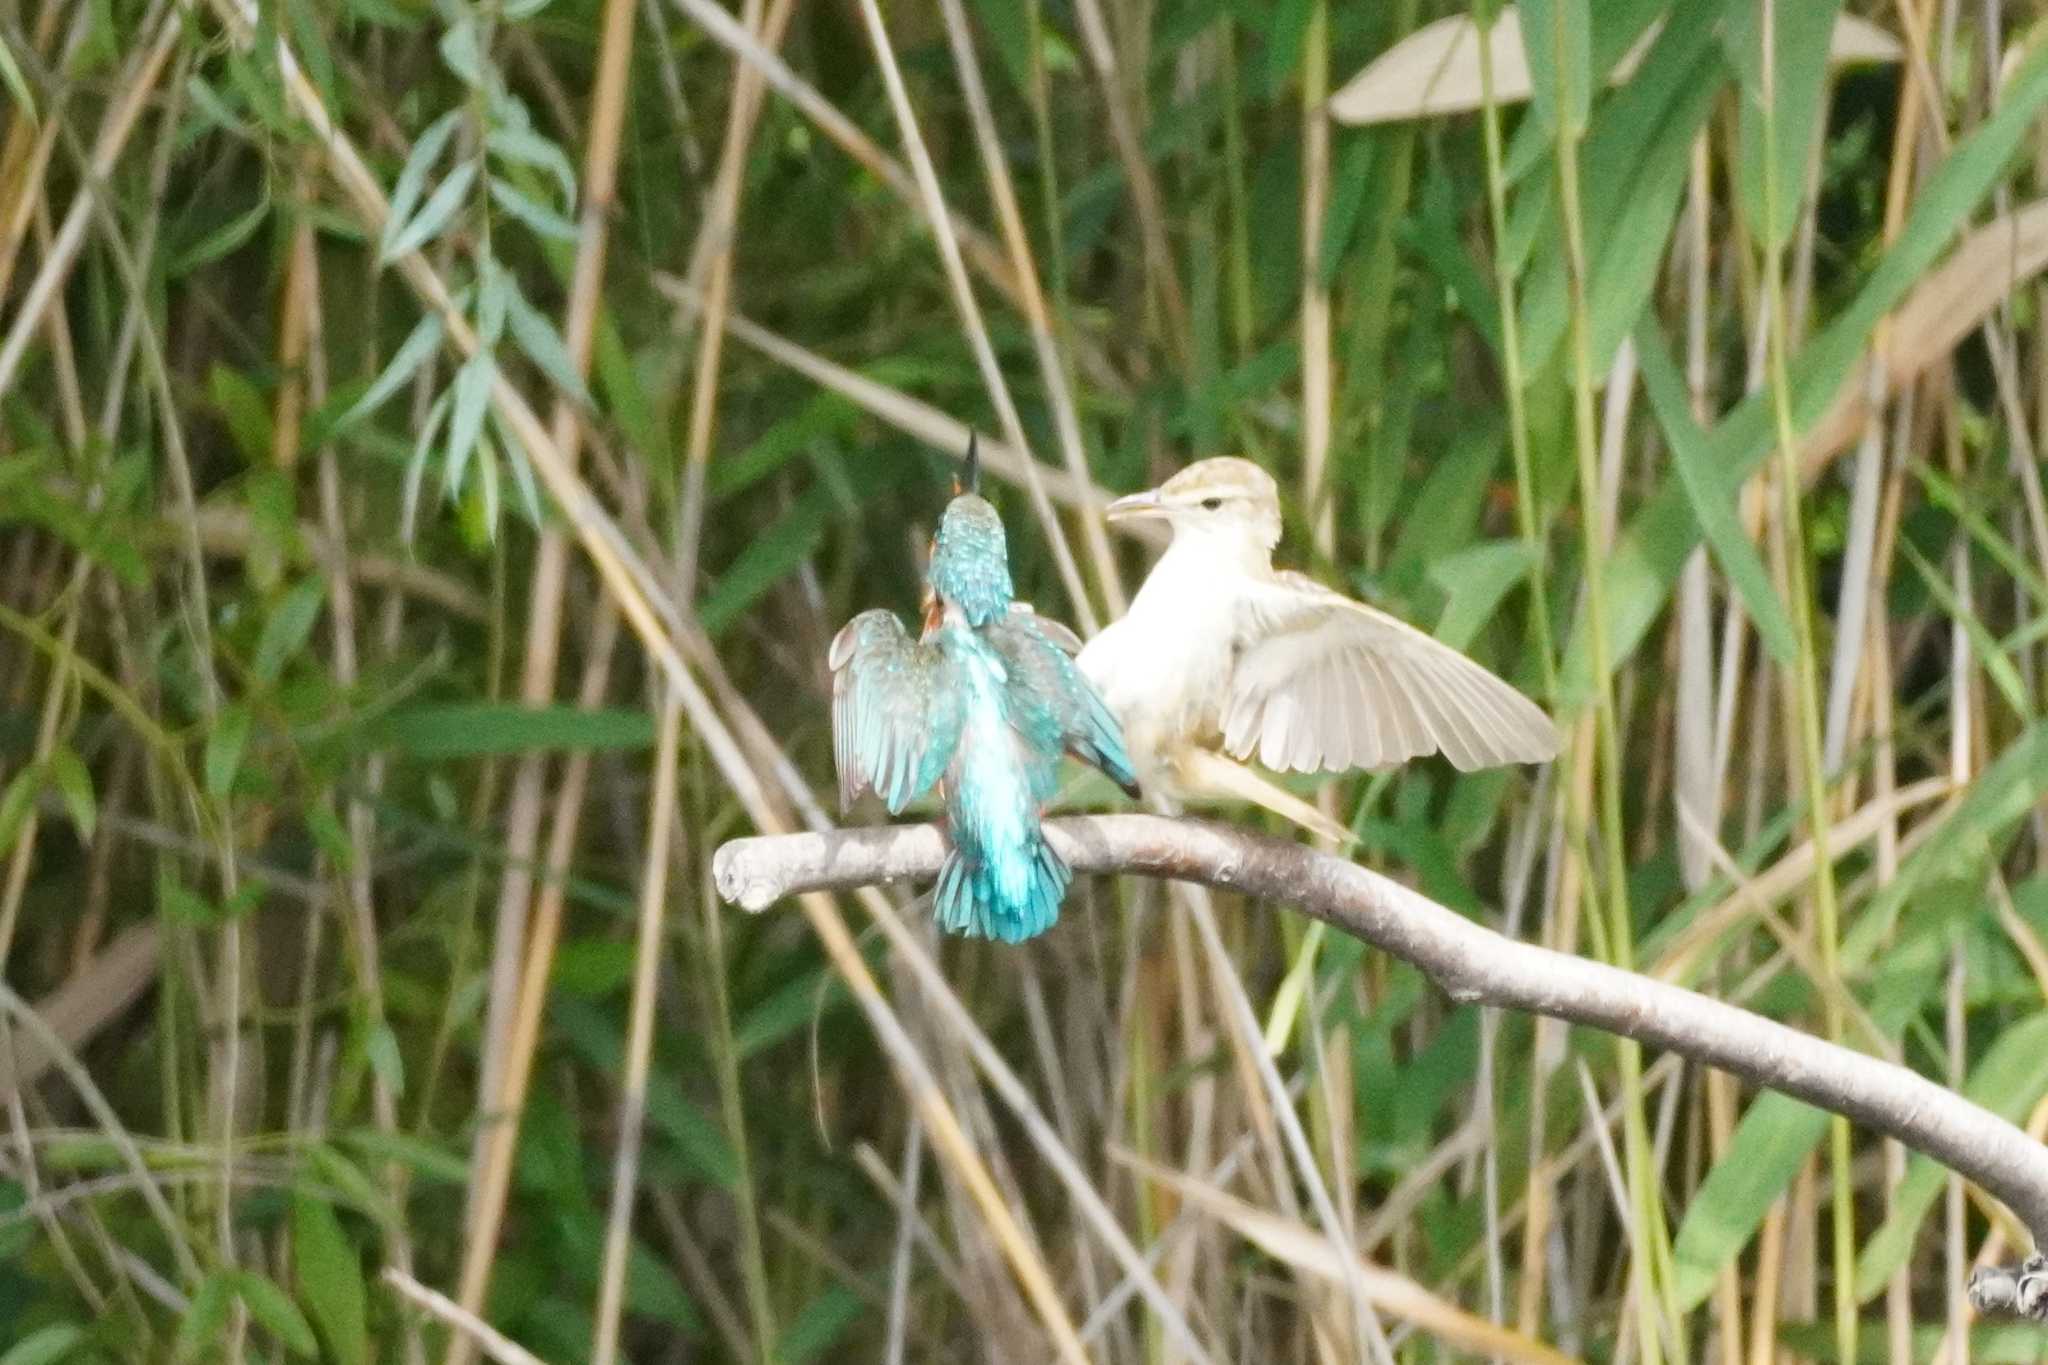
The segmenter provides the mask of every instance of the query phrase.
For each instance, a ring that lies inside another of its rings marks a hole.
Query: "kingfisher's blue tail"
[[[1072,873],[1041,836],[1027,855],[1029,862],[1008,889],[988,859],[972,859],[956,847],[941,866],[934,894],[934,914],[943,929],[968,937],[989,938],[1008,943],[1022,942],[1045,931],[1055,923]]]

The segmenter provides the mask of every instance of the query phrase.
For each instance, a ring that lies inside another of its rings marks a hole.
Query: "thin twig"
[[[393,1266],[387,1266],[381,1276],[382,1281],[409,1301],[450,1326],[460,1340],[465,1340],[502,1365],[546,1365],[543,1361],[443,1295],[422,1285]]]

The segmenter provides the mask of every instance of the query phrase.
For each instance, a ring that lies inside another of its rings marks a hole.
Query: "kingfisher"
[[[1171,541],[1124,615],[1088,642],[1076,661],[1121,723],[1145,788],[1170,799],[1206,796],[1251,801],[1341,845],[1353,842],[1349,830],[1247,765],[1249,759],[1280,773],[1382,768],[1440,751],[1460,770],[1550,760],[1560,748],[1559,734],[1548,716],[1521,693],[1466,656],[1392,616],[1271,563],[1282,530],[1277,485],[1263,467],[1242,458],[1221,457],[1195,462],[1155,489],[1115,499],[1104,510],[1110,522],[1159,518],[1171,528]]]
[[[1118,722],[1075,665],[1079,642],[1072,632],[1013,598],[1004,527],[994,507],[978,494],[979,462],[973,440],[932,544],[920,637],[913,641],[894,612],[881,607],[860,613],[844,626],[831,643],[833,745],[843,807],[872,791],[893,815],[936,785],[944,802],[952,847],[940,869],[934,895],[934,917],[949,932],[1017,944],[1054,924],[1072,873],[1043,837],[1040,818],[1055,792],[1063,752],[1094,765],[1135,798],[1138,782]]]

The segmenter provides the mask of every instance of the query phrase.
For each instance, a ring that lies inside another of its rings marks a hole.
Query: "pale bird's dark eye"
[[[1223,498],[1213,496],[1202,500],[1201,505],[1204,509],[1213,511],[1220,509],[1223,503]]]

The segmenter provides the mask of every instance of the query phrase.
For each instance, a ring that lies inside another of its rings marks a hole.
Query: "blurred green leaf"
[[[76,1347],[86,1340],[85,1330],[73,1324],[59,1324],[41,1328],[23,1337],[0,1357],[0,1365],[52,1365],[70,1355]],[[4,51],[5,43],[0,41],[0,51]]]
[[[273,1281],[258,1272],[243,1269],[230,1272],[234,1290],[248,1308],[252,1319],[274,1335],[294,1354],[310,1358],[319,1356],[319,1346],[309,1322],[287,1294]]]
[[[1803,431],[1817,421],[1858,362],[1872,330],[1941,255],[2011,159],[2048,95],[2048,44],[2037,45],[2007,83],[1999,104],[1935,169],[1913,201],[1903,229],[1847,308],[1794,356],[1795,428]],[[1619,668],[1632,655],[1667,600],[1684,560],[1699,537],[1682,489],[1673,482],[1648,500],[1618,539],[1609,568],[1611,668]],[[1708,433],[1705,459],[1731,483],[1752,474],[1771,449],[1774,436],[1768,393],[1760,391],[1741,403]],[[1574,625],[1567,653],[1567,673],[1581,694],[1590,675],[1583,616]]]
[[[845,988],[836,976],[820,971],[811,971],[785,979],[763,998],[739,1014],[734,1027],[735,1051],[742,1060],[797,1033],[811,1020],[827,1010],[848,1003]]]
[[[251,673],[263,683],[274,683],[282,673],[285,663],[303,649],[319,616],[324,599],[325,583],[317,577],[309,577],[293,587],[275,604],[265,622],[251,665]]]
[[[2048,720],[2038,720],[1985,768],[1912,854],[1903,861],[1896,876],[1873,896],[1844,937],[1840,958],[1844,972],[1857,972],[1872,960],[1888,936],[1901,908],[1933,878],[1955,875],[1990,856],[1994,841],[2036,808],[2048,791]]]
[[[2012,661],[1976,612],[1970,610],[1951,590],[1944,574],[1918,551],[1910,541],[1902,538],[1897,545],[1898,551],[1915,572],[1930,595],[1949,619],[1962,628],[1979,663],[2015,714],[2025,717],[2032,713],[2027,684]]]
[[[0,854],[10,853],[21,833],[32,810],[40,787],[42,774],[34,764],[20,769],[9,779],[4,792],[0,792]]]
[[[1485,622],[1491,619],[1505,595],[1528,577],[1534,558],[1528,543],[1518,540],[1481,541],[1437,558],[1430,564],[1429,577],[1447,592],[1449,600],[1435,630],[1436,637],[1457,649],[1466,650]]]
[[[48,474],[45,462],[31,455],[8,461],[4,467],[13,476],[0,481],[0,525],[30,525],[42,528],[117,576],[127,586],[138,587],[148,580],[148,568],[134,529],[103,506],[97,510],[54,478],[35,476]]]
[[[830,1286],[808,1302],[780,1335],[776,1343],[775,1359],[778,1365],[805,1365],[820,1358],[840,1342],[847,1331],[867,1310],[860,1297],[842,1285]]]
[[[1683,1311],[1697,1307],[1710,1294],[1721,1271],[1736,1260],[1766,1215],[1823,1137],[1829,1120],[1827,1113],[1773,1091],[1760,1094],[1738,1123],[1722,1156],[1714,1163],[1687,1206],[1672,1248],[1675,1267],[1673,1294]]]
[[[443,325],[437,313],[425,313],[369,387],[336,421],[330,434],[338,434],[360,417],[378,408],[411,379],[424,363],[438,352],[443,336]]]
[[[402,222],[394,215],[387,220],[385,238],[379,249],[379,264],[388,264],[435,240],[464,204],[477,174],[477,163],[473,160],[464,160],[454,164],[416,214]]]
[[[972,0],[972,10],[977,16],[1017,93],[1028,93],[1032,87],[1032,47],[1034,40],[1030,19],[1031,9],[1024,0]]]
[[[572,706],[527,707],[512,702],[404,706],[376,720],[362,732],[363,747],[390,747],[416,759],[464,758],[545,750],[610,750],[647,748],[653,743],[653,720],[646,712],[617,709],[582,710]]]
[[[260,199],[248,209],[216,227],[174,255],[164,268],[167,278],[175,279],[232,253],[244,245],[268,217],[273,206],[267,196]]]
[[[491,129],[486,136],[486,147],[491,154],[513,163],[543,170],[553,177],[564,208],[573,209],[577,196],[575,172],[567,155],[557,144],[529,128],[498,126]]]
[[[1592,364],[1603,373],[1647,304],[1664,260],[1697,137],[1711,111],[1723,69],[1714,27],[1723,0],[1706,0],[1679,8],[1656,37],[1633,79],[1602,104],[1586,139],[1581,160],[1581,210],[1588,278]],[[1560,221],[1550,209],[1551,187],[1534,181],[1522,195],[1532,196],[1544,218],[1522,304],[1524,372],[1539,375],[1564,339],[1570,317],[1569,264]]]
[[[2007,537],[1994,529],[1962,489],[1953,484],[1931,465],[1917,461],[1909,471],[1926,487],[1931,502],[1947,510],[1996,561],[1999,567],[2031,595],[2039,606],[2048,608],[2048,580]]]
[[[721,1127],[697,1109],[684,1095],[670,1076],[658,1075],[650,1077],[647,1096],[647,1113],[650,1122],[673,1142],[678,1150],[706,1181],[724,1189],[734,1189],[740,1177],[739,1157]]]
[[[447,68],[466,84],[479,91],[485,91],[490,81],[487,74],[489,61],[481,43],[477,19],[468,11],[460,11],[444,33],[438,45],[440,55]]]
[[[496,369],[490,353],[480,350],[466,360],[456,376],[452,389],[454,397],[446,449],[446,463],[443,479],[445,495],[453,499],[464,491],[466,471],[479,445]]]
[[[161,873],[157,883],[157,896],[159,907],[163,912],[187,924],[198,926],[211,926],[223,919],[220,910],[210,901],[188,887],[169,873]]]
[[[205,1279],[191,1298],[173,1343],[173,1358],[181,1362],[213,1359],[211,1352],[225,1336],[235,1297],[233,1271],[215,1271]]]
[[[492,175],[488,181],[488,191],[492,200],[501,209],[542,237],[563,242],[574,242],[580,237],[576,223],[557,211],[533,199],[509,180]]]
[[[253,467],[262,467],[272,460],[273,430],[269,403],[245,375],[224,365],[214,364],[208,373],[208,394],[213,405],[224,421],[237,449],[246,463]]]
[[[38,121],[35,100],[12,48],[11,40],[0,36],[0,84],[4,86],[20,111],[25,126],[34,127]]]
[[[355,1129],[343,1135],[349,1144],[361,1150],[367,1158],[394,1161],[421,1177],[454,1185],[466,1184],[469,1177],[468,1163],[460,1156],[435,1143],[402,1133],[384,1133],[368,1129]]]
[[[697,619],[715,641],[765,594],[814,554],[838,508],[831,489],[821,486],[810,490],[749,543],[697,603]]]
[[[388,1024],[378,1023],[369,1028],[364,1036],[365,1050],[371,1069],[394,1097],[402,1097],[405,1093],[405,1072],[402,1057],[396,1037]]]
[[[1764,81],[1762,3],[1733,4],[1723,29],[1723,40],[1742,87],[1738,187],[1749,222],[1765,243],[1783,245],[1799,222],[1811,152],[1823,111],[1821,97],[1829,79],[1829,52],[1840,0],[1790,0],[1772,5],[1775,90],[1767,90]],[[1775,158],[1766,157],[1764,131],[1767,103],[1773,103]],[[1777,218],[1766,218],[1766,172],[1776,176]]]
[[[1474,421],[1452,439],[1447,450],[1432,462],[1414,492],[1409,515],[1400,520],[1394,547],[1387,561],[1389,575],[1405,582],[1422,575],[1438,558],[1471,541],[1492,476],[1506,452],[1503,428],[1491,421]]]
[[[430,175],[461,124],[465,110],[455,108],[440,116],[422,132],[407,159],[393,188],[389,210],[379,247],[379,262],[388,262],[398,254],[390,245],[416,211]]]
[[[452,386],[443,391],[429,407],[425,420],[421,423],[407,466],[403,488],[401,522],[410,527],[416,519],[420,489],[429,455],[452,409],[454,393]]]
[[[632,979],[636,950],[632,940],[583,937],[564,942],[558,951],[552,975],[554,987],[591,999],[600,999],[620,991]]]
[[[515,345],[564,393],[579,403],[589,405],[592,400],[565,343],[551,321],[537,309],[515,288],[508,300],[510,326]]]
[[[1589,114],[1592,80],[1592,18],[1589,10],[1590,0],[1522,0],[1521,27],[1531,85],[1532,107],[1541,126],[1553,135],[1578,136],[1584,131]]]
[[[1797,657],[1798,647],[1791,619],[1761,559],[1742,526],[1735,505],[1737,489],[1723,481],[1722,471],[1710,465],[1703,434],[1692,420],[1682,380],[1654,320],[1646,317],[1635,330],[1636,352],[1645,387],[1695,519],[1774,660],[1789,667]]]
[[[516,291],[516,285],[510,272],[491,255],[482,253],[478,260],[478,283],[475,298],[475,315],[478,334],[481,340],[480,350],[494,350],[502,338],[511,297]]]
[[[229,794],[241,765],[251,731],[253,716],[247,704],[236,702],[223,707],[215,716],[213,726],[206,739],[203,757],[204,788],[209,795],[219,799]]]
[[[1970,1074],[1962,1090],[1966,1097],[2010,1121],[2021,1122],[2048,1089],[2048,1015],[2035,1014],[2002,1031]],[[1948,1171],[1930,1158],[1915,1153],[1909,1158],[1906,1174],[1892,1193],[1884,1222],[1865,1239],[1857,1259],[1855,1296],[1858,1302],[1869,1303],[1912,1253],[1917,1233],[1947,1181]]]
[[[67,745],[61,744],[54,748],[46,762],[46,771],[60,794],[72,823],[82,841],[90,841],[96,826],[96,801],[92,778],[82,759]]]
[[[326,1355],[337,1365],[368,1365],[371,1358],[367,1323],[366,1294],[358,1252],[348,1240],[334,1212],[324,1200],[304,1193],[295,1195],[292,1203],[293,1263],[299,1294],[326,1348]]]
[[[386,1196],[353,1161],[329,1144],[319,1143],[304,1149],[308,1167],[316,1179],[337,1191],[348,1204],[386,1228],[395,1224],[396,1214]]]

